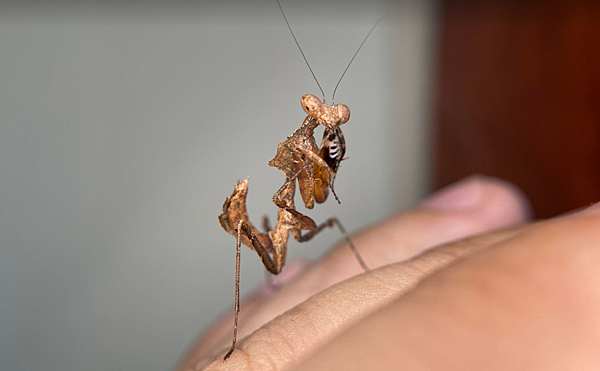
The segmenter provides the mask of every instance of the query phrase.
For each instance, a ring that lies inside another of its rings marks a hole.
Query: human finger
[[[600,337],[600,292],[600,273],[597,269],[600,259],[600,207],[573,215],[533,225],[515,235],[433,274],[415,289],[370,316],[345,332],[319,351],[296,370],[330,370],[334,364],[336,369],[353,370],[378,369],[443,370],[466,369],[507,370],[598,370],[600,355],[597,351]]]
[[[380,307],[385,305],[411,288],[429,274],[460,257],[511,237],[517,233],[518,229],[500,231],[487,235],[473,237],[466,241],[458,241],[426,252],[408,261],[383,267],[349,279],[321,292],[273,320],[255,332],[239,345],[237,349],[226,362],[222,362],[222,353],[216,360],[209,364],[205,370],[286,370],[293,366],[301,359],[325,344],[341,331]],[[195,364],[188,364],[189,370],[198,369],[210,360],[204,359]]]

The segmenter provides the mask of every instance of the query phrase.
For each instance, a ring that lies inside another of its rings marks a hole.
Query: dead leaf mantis
[[[302,107],[307,114],[300,128],[278,145],[276,155],[268,164],[284,172],[286,180],[273,197],[273,202],[278,206],[277,223],[271,230],[265,218],[265,232],[259,232],[250,221],[247,213],[246,200],[248,189],[248,179],[237,182],[233,192],[225,201],[219,220],[222,227],[236,238],[235,319],[231,346],[224,358],[224,362],[234,352],[237,339],[239,304],[239,292],[241,244],[246,245],[257,252],[267,270],[274,275],[280,273],[286,261],[287,245],[290,233],[298,242],[304,242],[309,240],[325,228],[337,226],[363,269],[367,271],[367,266],[342,225],[336,217],[331,217],[318,225],[309,217],[297,211],[294,204],[296,181],[303,201],[308,209],[313,209],[315,200],[319,204],[325,201],[330,189],[339,204],[339,199],[335,193],[333,185],[340,163],[344,158],[346,146],[340,126],[350,119],[350,110],[345,104],[335,104],[329,105],[314,95],[306,94],[301,99]],[[323,91],[295,36],[278,0],[276,0],[287,25],[311,73],[324,96]],[[380,20],[371,29],[358,48],[334,89],[333,100],[338,86],[352,62]],[[325,127],[321,145],[317,146],[314,136],[314,130],[321,125]]]

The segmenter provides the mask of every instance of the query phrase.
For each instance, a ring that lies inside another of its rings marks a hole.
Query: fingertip
[[[515,185],[507,181],[497,178],[478,174],[470,176],[437,191],[422,202],[419,208],[429,210],[453,213],[470,213],[474,212],[483,216],[496,227],[512,224],[530,219],[532,214],[530,203],[524,192]]]
[[[522,190],[514,184],[505,180],[493,177],[478,175],[478,180],[482,185],[484,196],[479,205],[483,209],[490,215],[494,217],[496,223],[500,225],[513,224],[523,222],[532,218],[533,213],[530,201]]]
[[[480,202],[484,184],[480,176],[475,175],[463,179],[442,188],[430,195],[420,204],[420,208],[437,211],[455,211],[468,210],[474,207]]]

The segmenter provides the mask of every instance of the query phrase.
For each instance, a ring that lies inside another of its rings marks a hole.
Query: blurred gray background
[[[196,335],[233,303],[235,239],[222,230],[216,218],[237,180],[250,176],[249,214],[257,224],[263,214],[277,215],[270,198],[283,182],[283,174],[267,165],[278,145],[300,125],[305,115],[298,102],[304,93],[320,94],[273,0],[247,2],[2,2],[0,8],[0,370],[170,370]],[[390,14],[373,33],[339,87],[335,102],[348,104],[353,115],[344,128],[348,156],[336,179],[341,206],[332,199],[308,213],[318,222],[336,214],[352,232],[422,199],[428,187],[427,129],[430,112],[431,61],[435,53],[436,1],[316,2],[281,0],[286,14],[328,98],[345,66],[372,25],[384,14]],[[317,257],[341,237],[333,229],[304,244],[291,243],[289,257]],[[246,248],[242,254],[242,290],[245,294],[264,281],[264,269],[256,255]]]

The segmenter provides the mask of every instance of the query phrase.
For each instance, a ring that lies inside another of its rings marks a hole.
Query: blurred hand
[[[364,274],[347,246],[341,245],[313,265],[292,264],[275,279],[280,291],[260,290],[242,303],[238,346],[226,363],[222,360],[231,340],[232,318],[230,314],[214,325],[192,349],[180,370],[302,370],[483,370],[548,370],[557,369],[600,370],[600,247],[600,206],[547,221],[524,224],[528,216],[527,202],[516,189],[503,181],[474,176],[438,192],[418,207],[391,218],[353,237],[357,247],[372,270]]]

